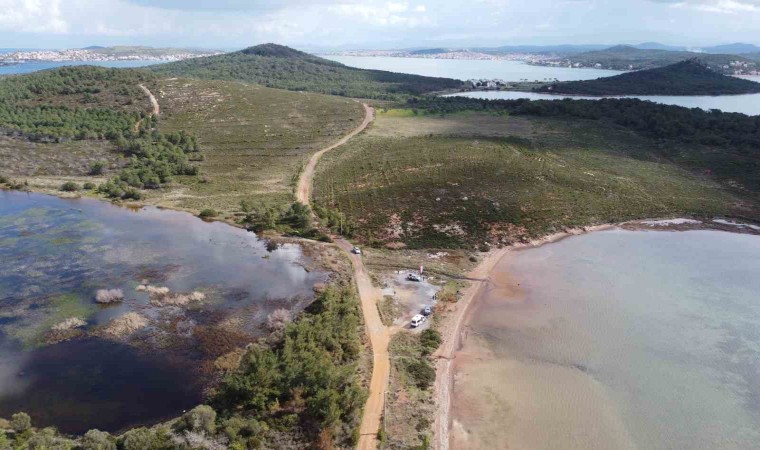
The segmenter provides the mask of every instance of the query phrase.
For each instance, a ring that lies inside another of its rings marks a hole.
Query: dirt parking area
[[[434,277],[421,276],[421,281],[413,281],[408,278],[410,274],[419,274],[413,270],[399,270],[389,274],[384,278],[383,295],[387,302],[391,302],[395,312],[392,326],[407,329],[412,329],[418,332],[429,327],[431,317],[419,327],[413,329],[410,325],[411,319],[417,314],[421,314],[424,308],[429,305],[433,310],[437,302],[436,297],[441,287],[437,285],[438,279]]]

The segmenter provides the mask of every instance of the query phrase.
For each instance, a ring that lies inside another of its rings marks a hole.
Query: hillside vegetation
[[[566,94],[589,95],[725,95],[755,93],[760,92],[760,83],[716,73],[695,59],[691,59],[664,67],[621,74],[616,76],[599,78],[594,80],[573,81],[556,83],[550,85],[542,86],[538,91]]]
[[[267,87],[361,98],[390,99],[436,91],[461,87],[462,81],[452,79],[427,77],[374,70],[368,70],[349,67],[339,63],[318,57],[283,46],[272,44],[264,44],[239,51],[210,57],[198,58],[154,66],[150,69],[161,75],[221,80],[233,80],[259,84]]]
[[[334,142],[361,123],[364,112],[360,103],[348,99],[308,93],[298,93],[235,82],[205,80],[170,79],[157,82],[156,90],[162,110],[160,126],[166,133],[187,129],[197,134],[201,151],[195,155],[202,177],[180,178],[182,186],[170,192],[157,192],[147,200],[163,205],[200,211],[206,208],[214,209],[223,217],[241,211],[241,200],[256,209],[285,208],[294,201],[294,183],[302,167],[313,152]]]
[[[487,100],[462,97],[430,98],[409,101],[409,106],[421,111],[434,114],[448,114],[477,111],[503,115],[507,114],[528,117],[547,117],[566,120],[582,119],[624,128],[641,136],[653,139],[637,150],[641,154],[649,154],[668,160],[697,173],[710,175],[730,185],[756,193],[760,192],[760,116],[748,116],[737,113],[727,113],[659,104],[635,99],[572,100],[550,101],[506,100]]]
[[[713,181],[708,177],[690,173],[658,154],[656,142],[611,124],[565,117],[559,120],[534,116],[515,117],[460,113],[446,117],[421,115],[406,117],[380,115],[371,132],[324,156],[316,177],[315,196],[319,211],[341,212],[357,239],[372,245],[406,246],[413,248],[469,248],[498,243],[511,243],[559,231],[567,227],[682,214],[757,216],[757,202]],[[491,128],[485,137],[484,122]]]
[[[592,67],[598,64],[607,69],[624,70],[642,70],[665,66],[696,57],[699,57],[706,66],[719,73],[732,74],[737,70],[736,63],[747,64],[747,69],[758,68],[757,62],[745,55],[740,56],[725,54],[709,54],[657,49],[641,49],[630,46],[621,45],[605,49],[586,52],[571,56],[567,61],[571,64],[580,64],[586,67]]]

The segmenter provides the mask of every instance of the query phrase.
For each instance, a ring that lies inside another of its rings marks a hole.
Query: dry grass
[[[15,178],[31,178],[53,176],[86,176],[91,164],[98,161],[106,161],[106,171],[120,168],[125,159],[115,152],[112,144],[107,141],[71,141],[59,144],[47,143],[35,143],[23,138],[0,136],[0,174]]]

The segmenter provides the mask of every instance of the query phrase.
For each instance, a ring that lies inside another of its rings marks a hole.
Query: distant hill
[[[566,94],[589,95],[722,95],[756,93],[760,93],[760,83],[733,77],[722,75],[711,70],[696,59],[691,59],[665,67],[621,74],[616,76],[583,81],[563,82],[541,87],[539,91]]]
[[[353,97],[389,99],[461,87],[462,81],[452,79],[427,77],[374,70],[367,70],[350,67],[284,46],[273,44],[263,44],[235,52],[214,56],[192,59],[153,66],[151,70],[164,75],[208,79],[232,80],[254,83],[269,87],[299,91],[305,91]]]
[[[568,63],[589,67],[599,66],[606,69],[623,70],[637,70],[648,69],[665,66],[698,56],[703,64],[717,72],[728,74],[757,69],[757,62],[748,58],[735,55],[697,53],[685,51],[674,51],[654,49],[641,49],[630,46],[621,45],[606,49],[583,53],[568,58]],[[736,64],[747,65],[740,67]]]
[[[702,48],[701,50],[707,53],[739,54],[743,54],[754,53],[760,52],[760,47],[752,44],[740,43],[735,43],[733,44],[721,45],[709,47]]]
[[[412,50],[408,52],[411,55],[430,55],[446,53],[450,51],[450,50],[443,48],[433,48],[429,49],[426,49]]]
[[[492,48],[474,48],[473,51],[477,51],[494,54],[516,53],[537,54],[543,53],[546,54],[574,54],[603,49],[609,47],[606,45],[578,45],[567,44],[563,45],[511,45]]]

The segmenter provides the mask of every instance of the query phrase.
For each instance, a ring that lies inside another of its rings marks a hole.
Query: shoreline
[[[462,297],[457,303],[453,312],[445,317],[441,332],[443,340],[441,347],[433,354],[437,359],[435,390],[434,397],[437,408],[433,429],[433,449],[448,450],[450,436],[455,354],[462,346],[469,321],[483,289],[491,284],[491,273],[498,264],[518,251],[536,248],[575,236],[579,236],[594,232],[616,229],[631,231],[665,231],[676,232],[706,230],[730,232],[734,233],[760,235],[760,226],[749,221],[739,222],[721,218],[701,219],[669,218],[671,219],[642,219],[611,224],[604,224],[570,229],[531,240],[528,242],[515,244],[490,251],[477,267],[470,272],[469,277],[478,281],[472,281]]]

